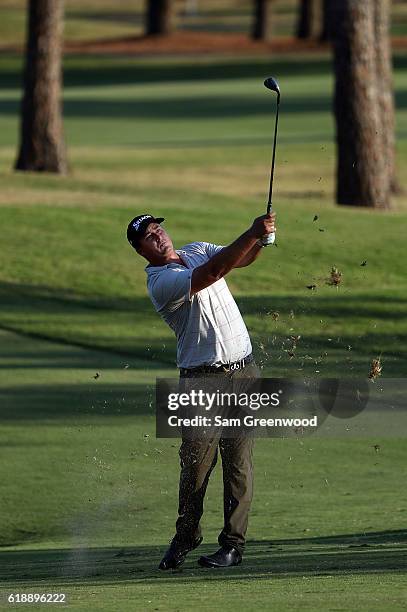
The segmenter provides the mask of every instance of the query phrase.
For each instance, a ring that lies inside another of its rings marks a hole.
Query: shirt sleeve
[[[216,245],[211,243],[203,242],[202,244],[206,254],[207,254],[208,258],[210,259],[224,248],[226,248],[224,246]]]
[[[183,268],[168,268],[153,280],[149,289],[152,300],[157,310],[159,311],[164,309],[171,312],[175,311],[186,302],[190,300],[191,280],[192,270]]]

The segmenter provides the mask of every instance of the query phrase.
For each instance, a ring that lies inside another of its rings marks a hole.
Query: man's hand
[[[258,241],[270,234],[275,232],[275,221],[276,213],[272,212],[273,213],[264,215],[255,219],[249,231],[254,236],[258,239],[255,244],[239,261],[234,267],[239,268],[246,267],[255,261],[259,255],[263,245]]]
[[[255,219],[249,231],[251,234],[257,238],[261,238],[261,237],[275,232],[275,221],[276,213],[272,212],[269,214],[263,215]]]

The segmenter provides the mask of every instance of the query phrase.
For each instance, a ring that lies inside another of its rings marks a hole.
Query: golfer
[[[148,293],[156,310],[175,333],[177,340],[177,362],[181,378],[202,377],[259,378],[260,372],[253,359],[251,341],[242,317],[224,278],[232,269],[250,265],[256,260],[264,245],[267,235],[275,231],[275,213],[255,218],[250,228],[229,245],[224,247],[204,242],[194,242],[175,250],[169,236],[161,224],[165,219],[147,214],[139,215],[130,222],[127,229],[127,238],[136,251],[149,262],[146,268]],[[222,457],[224,489],[224,524],[218,538],[220,549],[211,555],[201,557],[198,562],[201,566],[223,568],[240,564],[244,550],[249,511],[252,498],[252,438],[242,436],[235,438],[183,438],[179,453],[181,468],[179,490],[179,506],[175,535],[159,566],[161,570],[175,569],[183,563],[187,554],[202,542],[200,522],[203,512],[203,503],[209,477],[217,461],[218,446]]]

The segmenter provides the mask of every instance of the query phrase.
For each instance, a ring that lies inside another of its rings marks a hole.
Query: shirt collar
[[[145,271],[147,274],[151,274],[170,267],[178,266],[181,265],[175,262],[171,262],[162,266],[153,266],[149,264],[145,267]],[[182,259],[187,263],[187,259],[188,255],[186,251],[182,249],[175,249],[175,252],[181,255]]]

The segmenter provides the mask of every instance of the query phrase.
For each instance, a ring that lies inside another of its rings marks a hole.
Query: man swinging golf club
[[[270,243],[270,235],[275,233],[275,213],[269,213],[255,219],[250,228],[229,245],[224,247],[204,242],[194,242],[175,250],[173,243],[161,224],[165,219],[147,214],[137,216],[128,225],[127,238],[136,251],[150,263],[146,266],[148,292],[156,310],[177,335],[177,362],[181,377],[205,377],[209,376],[258,378],[260,373],[253,359],[250,339],[242,317],[224,278],[232,269],[248,266],[255,261],[263,247]],[[218,447],[222,457],[224,488],[224,525],[218,539],[221,547],[216,553],[199,558],[200,565],[210,567],[227,567],[241,564],[252,494],[252,439],[244,436],[231,439],[183,438],[180,450],[181,469],[179,491],[179,507],[175,535],[159,566],[161,570],[175,569],[183,563],[187,554],[202,542],[200,522],[203,511],[203,502],[210,474],[216,464]]]
[[[270,77],[264,81],[265,87],[277,94],[277,101],[267,214],[255,219],[250,228],[225,248],[204,242],[194,242],[175,251],[170,238],[161,225],[164,219],[145,214],[134,218],[128,226],[127,237],[130,243],[150,264],[146,267],[148,292],[156,310],[177,335],[177,361],[181,378],[197,378],[201,377],[254,378],[259,377],[259,371],[253,359],[250,339],[244,322],[224,278],[232,269],[250,265],[255,261],[263,247],[273,244],[275,239],[275,214],[271,212],[280,91],[276,78]],[[202,543],[200,520],[203,513],[203,502],[209,478],[217,460],[218,446],[222,457],[224,492],[224,525],[218,537],[220,548],[216,553],[199,558],[199,564],[206,567],[230,567],[241,563],[248,521],[248,514],[252,498],[252,439],[242,435],[235,438],[184,437],[180,449],[181,469],[179,489],[179,504],[176,533],[159,566],[161,570],[175,569],[183,563],[187,554]]]

